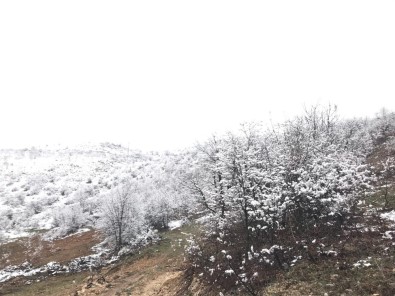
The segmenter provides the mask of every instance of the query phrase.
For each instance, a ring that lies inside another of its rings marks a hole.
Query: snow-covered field
[[[132,151],[122,146],[107,143],[98,145],[88,145],[69,148],[65,147],[36,148],[17,150],[0,150],[0,242],[8,241],[19,237],[28,236],[38,230],[57,229],[72,222],[67,220],[73,219],[74,229],[68,229],[64,231],[52,231],[53,236],[65,235],[81,227],[94,226],[100,213],[99,207],[101,200],[109,191],[117,186],[126,178],[145,180],[157,180],[163,177],[163,172],[170,172],[177,160],[175,154],[165,153],[148,153],[144,154],[138,151]]]

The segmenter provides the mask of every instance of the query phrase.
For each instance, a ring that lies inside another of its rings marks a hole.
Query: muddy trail
[[[158,243],[145,248],[135,254],[127,256],[115,264],[95,270],[71,274],[56,275],[45,277],[21,277],[13,279],[5,283],[0,284],[0,295],[189,295],[187,291],[189,284],[185,279],[185,272],[186,268],[184,252],[187,241],[196,231],[196,226],[186,225],[180,228],[161,233],[162,240]]]
[[[188,239],[194,230],[192,226],[184,226],[184,227],[166,232],[162,234],[163,238],[160,243],[149,247],[132,256],[126,258],[114,266],[106,267],[99,271],[88,275],[84,282],[74,290],[72,295],[176,295],[182,293],[184,285],[184,272],[186,267],[184,255],[184,250]]]

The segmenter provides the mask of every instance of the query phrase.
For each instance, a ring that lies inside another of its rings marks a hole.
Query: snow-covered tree
[[[57,237],[61,237],[74,232],[85,225],[87,218],[79,204],[74,204],[61,207],[56,207],[53,216],[54,216],[53,223],[55,227],[48,236]]]
[[[100,226],[113,243],[115,252],[118,252],[123,246],[127,244],[133,239],[142,231],[142,227],[145,225],[143,209],[141,205],[140,196],[138,190],[137,185],[131,181],[126,181],[125,183],[121,184],[115,188],[108,194],[104,198],[102,205],[102,214],[100,222]]]
[[[206,210],[206,234],[200,245],[191,249],[195,262],[213,281],[221,275],[239,283],[249,290],[255,278],[254,273],[275,268],[284,268],[300,255],[296,250],[295,244],[297,240],[313,241],[320,238],[322,229],[340,230],[360,198],[368,188],[371,180],[369,168],[364,163],[365,150],[350,144],[350,137],[345,137],[343,126],[338,120],[334,109],[330,107],[325,109],[315,108],[306,111],[304,115],[284,123],[275,130],[265,130],[256,124],[244,124],[238,134],[229,133],[222,137],[213,138],[203,145],[197,147],[198,165],[190,174],[189,187],[191,193],[200,201],[202,208]]]
[[[395,112],[390,112],[384,108],[376,115],[376,118],[372,121],[370,131],[372,137],[377,144],[380,144],[389,141],[393,140],[395,137]]]

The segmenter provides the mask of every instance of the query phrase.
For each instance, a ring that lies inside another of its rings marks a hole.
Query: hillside
[[[52,229],[58,227],[59,233],[54,235],[61,236],[85,226],[94,226],[99,210],[100,198],[118,185],[124,178],[129,177],[140,180],[151,178],[166,170],[170,170],[172,163],[177,160],[175,155],[154,153],[144,154],[138,151],[132,151],[121,146],[106,143],[98,145],[88,145],[71,148],[39,149],[35,148],[19,150],[0,150],[0,158],[2,162],[0,169],[0,241],[26,236],[36,231]],[[59,225],[67,223],[69,210],[77,214],[75,225]],[[63,226],[67,229],[59,229]]]
[[[266,130],[256,123],[243,125],[240,132],[217,136],[191,150],[175,153],[145,153],[110,144],[0,151],[3,164],[0,171],[0,294],[13,295],[277,295],[393,295],[395,291],[395,229],[395,161],[395,117],[393,113],[384,113],[372,120],[339,120],[331,109],[321,110],[313,108],[303,116],[279,126],[276,131]]]

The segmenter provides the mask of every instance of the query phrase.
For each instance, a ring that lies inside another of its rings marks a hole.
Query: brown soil
[[[22,277],[13,279],[0,285],[0,295],[13,295],[17,296],[36,295],[55,295],[59,296],[68,295],[160,295],[168,296],[173,295],[183,296],[188,295],[198,295],[189,293],[185,276],[184,247],[190,231],[197,231],[193,226],[185,226],[184,228],[162,233],[163,238],[160,243],[146,248],[139,253],[127,257],[117,264],[103,268],[98,271],[90,273],[86,272],[74,274],[64,274],[53,276],[43,276],[28,278]],[[90,247],[97,243],[99,237],[92,231],[47,244],[45,241],[40,253],[42,257],[35,257],[30,254],[23,253],[22,259],[15,254],[9,256],[7,265],[21,263],[28,258],[38,265],[47,263],[51,261],[66,261],[73,258],[91,253]],[[7,246],[8,252],[12,246],[16,246],[15,252],[20,252],[22,243]],[[26,248],[30,253],[35,250],[32,248]],[[56,247],[61,249],[56,251]]]
[[[66,237],[67,238],[51,241],[43,241],[41,235],[37,235],[27,238],[23,238],[6,244],[0,245],[0,269],[10,265],[19,265],[27,261],[31,263],[34,266],[41,266],[53,261],[61,263],[66,263],[74,258],[87,255],[92,254],[91,248],[96,244],[100,242],[100,237],[95,231],[91,230],[91,231]]]
[[[84,283],[78,289],[71,291],[70,295],[153,295],[161,295],[165,296],[176,295],[187,295],[182,292],[184,284],[185,265],[183,253],[186,242],[185,237],[187,236],[182,230],[174,230],[164,234],[164,238],[158,245],[154,245],[144,250],[140,253],[125,259],[122,263],[112,267],[103,268],[100,273],[90,275],[86,278]]]

